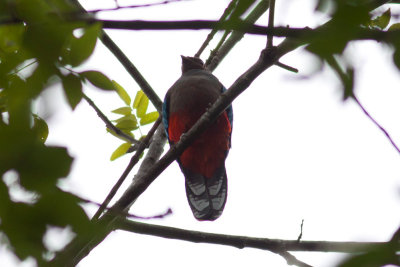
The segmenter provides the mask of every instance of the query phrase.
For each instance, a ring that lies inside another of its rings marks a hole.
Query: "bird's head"
[[[181,56],[182,60],[182,74],[183,74],[188,71],[194,69],[204,69],[204,63],[200,58],[196,57],[191,57]]]

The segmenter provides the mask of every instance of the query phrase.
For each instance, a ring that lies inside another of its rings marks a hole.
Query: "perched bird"
[[[227,178],[225,166],[225,160],[231,145],[231,136],[233,115],[231,106],[221,114],[181,155],[177,160],[180,167],[185,177],[185,185],[188,202],[196,219],[201,220],[215,220],[220,216],[225,206],[227,195]],[[188,131],[211,105],[215,102],[222,92],[226,90],[216,77],[204,68],[204,63],[198,58],[182,56],[182,75],[172,86],[166,94],[163,106],[163,122],[170,145],[177,143],[182,135]]]

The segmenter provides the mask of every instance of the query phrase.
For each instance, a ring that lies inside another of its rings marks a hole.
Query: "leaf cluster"
[[[155,111],[147,113],[148,108],[149,104],[149,99],[142,90],[138,91],[136,95],[132,104],[131,103],[131,98],[124,88],[120,85],[117,82],[113,81],[114,86],[118,94],[123,101],[127,105],[116,109],[111,112],[121,115],[118,119],[114,120],[116,127],[123,132],[135,139],[134,131],[140,129],[140,127],[154,122],[158,119],[159,113]],[[111,155],[110,160],[114,160],[123,155],[127,153],[127,152],[131,146],[130,142],[125,142],[118,147]],[[120,137],[111,130],[106,129],[111,133],[117,137]],[[141,139],[145,137],[142,135]]]

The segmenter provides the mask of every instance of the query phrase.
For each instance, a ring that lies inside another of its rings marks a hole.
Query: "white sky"
[[[226,163],[228,178],[228,200],[223,214],[216,222],[198,222],[193,217],[186,199],[183,176],[175,162],[169,166],[139,199],[130,212],[144,216],[160,214],[168,208],[173,209],[173,214],[161,220],[151,220],[152,223],[208,232],[285,239],[298,239],[301,219],[304,219],[303,240],[354,241],[386,241],[400,224],[399,202],[400,198],[400,157],[381,131],[365,116],[357,105],[351,101],[342,102],[340,85],[332,71],[326,70],[308,79],[298,79],[314,70],[314,59],[301,48],[283,57],[281,61],[299,69],[301,74],[293,74],[277,67],[269,68],[234,103],[234,124],[231,150]],[[62,98],[61,89],[57,88],[53,94],[57,113],[51,118],[48,144],[66,145],[75,159],[71,176],[62,184],[65,188],[93,201],[101,202],[128,164],[129,155],[110,163],[111,152],[122,142],[106,133],[104,124],[83,100],[72,113]],[[122,232],[114,232],[78,265],[82,267],[102,266],[165,265],[200,267],[205,265],[214,266],[287,266],[283,258],[267,251],[234,248],[207,244],[196,244]],[[110,35],[136,66],[162,99],[168,89],[180,75],[180,55],[194,55],[209,31],[132,31],[112,30]],[[400,143],[399,73],[393,66],[390,51],[373,42],[351,44],[346,53],[360,70],[356,77],[356,94],[369,112],[388,130],[395,142]],[[114,19],[172,20],[199,19],[218,19],[230,1],[195,0],[158,7],[110,12],[103,16]],[[214,73],[227,88],[234,82],[236,78],[255,62],[266,41],[264,37],[247,35],[232,51]],[[295,27],[314,26],[325,17],[313,12],[315,1],[277,1],[276,16],[277,24]],[[99,41],[95,53],[82,69],[100,70],[119,83],[134,97],[139,87]],[[86,92],[111,119],[117,118],[110,111],[124,104],[114,93],[104,93],[92,88],[84,88]],[[332,253],[293,253],[301,260],[314,266],[334,266],[344,255]],[[80,2],[87,8],[112,6],[113,0],[88,0]],[[9,266],[31,266],[30,261],[20,265],[1,248],[0,261]],[[258,23],[265,25],[268,18],[265,14]],[[121,5],[138,3],[134,1],[120,1]],[[203,60],[208,56],[211,46],[202,55]],[[90,206],[89,211],[94,212],[96,207]]]

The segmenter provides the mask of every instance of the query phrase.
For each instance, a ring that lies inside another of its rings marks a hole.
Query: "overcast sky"
[[[171,207],[173,214],[163,219],[147,221],[152,223],[208,232],[285,239],[297,239],[304,218],[303,240],[352,241],[387,241],[400,224],[400,156],[384,135],[363,113],[353,101],[342,102],[342,92],[336,76],[328,69],[306,78],[318,68],[312,56],[301,48],[283,57],[281,61],[300,70],[300,74],[294,74],[277,67],[268,68],[233,104],[234,120],[231,151],[226,162],[228,178],[228,199],[223,215],[215,222],[199,222],[194,219],[186,199],[183,176],[175,162],[167,168],[138,200],[130,211],[135,214],[145,216],[158,215]],[[62,98],[61,86],[51,92],[57,111],[49,120],[50,134],[47,143],[66,146],[75,159],[70,177],[62,184],[63,188],[100,203],[128,164],[130,156],[125,156],[113,162],[109,161],[110,154],[121,142],[106,132],[104,124],[83,100],[73,113]],[[118,231],[112,234],[79,263],[80,267],[109,266],[155,266],[163,264],[167,266],[242,266],[249,263],[253,266],[287,266],[283,258],[267,251],[234,248],[207,244],[196,244]],[[209,31],[133,31],[109,30],[109,34],[137,67],[162,99],[168,89],[180,75],[181,55],[194,56]],[[400,145],[400,93],[399,89],[400,77],[391,60],[391,51],[375,42],[353,43],[346,49],[346,55],[358,68],[356,75],[356,94],[365,107],[385,128]],[[230,1],[193,0],[155,7],[102,13],[101,17],[112,19],[173,20],[200,19],[218,19]],[[246,35],[220,65],[214,73],[227,88],[256,61],[266,42],[266,37]],[[314,26],[324,21],[325,16],[314,12],[315,1],[297,0],[278,1],[275,16],[278,25],[295,27]],[[95,69],[103,72],[123,86],[133,98],[139,87],[105,47],[99,42],[93,55],[81,70]],[[87,85],[85,91],[111,119],[117,118],[110,111],[125,104],[115,94],[102,92]],[[325,253],[293,253],[300,259],[313,266],[334,266],[345,254]],[[81,0],[87,9],[113,7],[113,0]],[[0,262],[6,262],[6,266],[31,266],[30,261],[20,265],[1,248]],[[202,59],[206,59],[216,42],[203,53]],[[268,19],[265,14],[257,24],[265,25]],[[97,208],[88,204],[87,209],[91,215]],[[121,5],[138,3],[134,1],[119,1]],[[135,171],[123,187],[128,185]],[[275,45],[282,40],[275,39]]]

